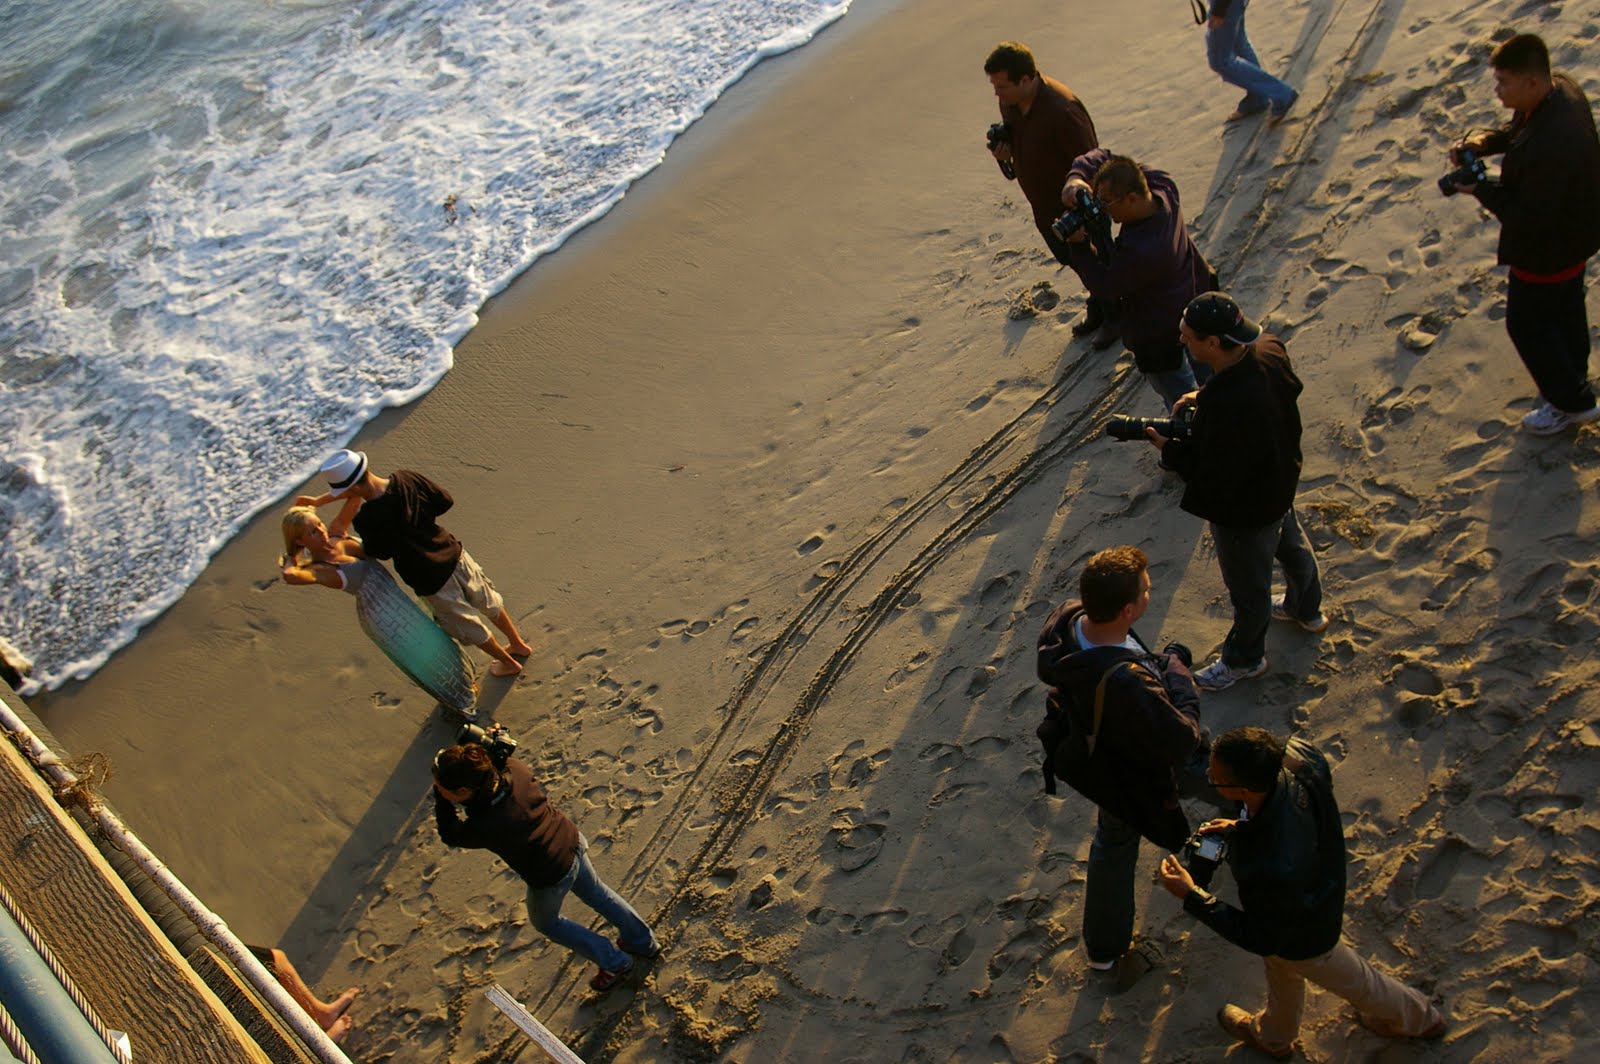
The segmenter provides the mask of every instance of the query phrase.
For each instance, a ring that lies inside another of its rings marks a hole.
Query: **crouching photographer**
[[[607,991],[633,969],[635,958],[651,959],[660,952],[654,934],[632,907],[601,880],[587,857],[588,843],[571,819],[553,806],[527,766],[512,756],[516,744],[499,724],[485,731],[468,725],[458,737],[458,744],[439,751],[432,764],[436,822],[440,839],[451,847],[488,849],[499,857],[526,882],[529,921],[541,934],[596,963],[598,970],[588,984],[596,991]],[[620,932],[616,944],[559,913],[567,894],[571,892]]]
[[[1203,387],[1178,399],[1175,409],[1193,412],[1186,436],[1167,437],[1152,427],[1144,435],[1161,453],[1161,465],[1176,472],[1185,482],[1180,508],[1209,522],[1221,573],[1233,609],[1233,621],[1217,661],[1195,672],[1195,682],[1206,690],[1220,690],[1266,671],[1265,642],[1270,619],[1292,620],[1313,634],[1325,630],[1319,569],[1293,507],[1301,466],[1301,421],[1296,400],[1304,387],[1291,367],[1284,344],[1245,316],[1231,297],[1214,291],[1194,298],[1183,311],[1178,333],[1191,356],[1215,373]],[[1273,559],[1281,563],[1287,583],[1284,595],[1274,601],[1272,591]]]
[[[1204,797],[1220,808],[1226,805],[1205,783],[1207,740],[1199,722],[1199,698],[1189,672],[1189,651],[1178,643],[1154,654],[1131,629],[1150,605],[1151,586],[1146,555],[1134,546],[1118,546],[1092,555],[1080,577],[1080,599],[1061,604],[1047,619],[1038,641],[1037,675],[1048,686],[1046,715],[1038,730],[1046,755],[1046,790],[1052,794],[1058,777],[1098,806],[1097,826],[1089,855],[1082,934],[1091,969],[1112,971],[1131,945],[1135,912],[1134,884],[1141,835],[1167,850],[1176,849],[1191,832],[1179,796]]]
[[[1099,203],[1109,222],[1119,226],[1108,254],[1102,256],[1088,224],[1076,225],[1064,237],[1071,264],[1093,296],[1115,304],[1121,311],[1121,338],[1146,380],[1170,412],[1176,399],[1206,379],[1204,366],[1197,369],[1173,335],[1174,325],[1187,303],[1197,294],[1217,287],[1216,276],[1186,228],[1177,185],[1169,173],[1139,165],[1134,159],[1097,148],[1080,155],[1072,164],[1062,199],[1086,215],[1085,197]]]
[[[1203,889],[1176,855],[1162,861],[1157,882],[1182,901],[1184,910],[1237,946],[1263,957],[1268,995],[1263,1009],[1254,1013],[1226,1003],[1217,1018],[1226,1033],[1275,1059],[1289,1059],[1300,1024],[1307,979],[1336,994],[1357,1008],[1362,1024],[1379,1035],[1436,1038],[1444,1034],[1445,1020],[1428,998],[1364,961],[1341,937],[1346,885],[1346,856],[1343,824],[1333,791],[1330,766],[1320,751],[1296,738],[1285,744],[1260,727],[1242,727],[1221,734],[1211,748],[1207,779],[1223,796],[1242,808],[1237,820],[1216,820],[1200,826],[1201,838],[1226,838],[1226,846],[1215,851],[1228,865],[1237,888],[1238,906],[1227,904]]]

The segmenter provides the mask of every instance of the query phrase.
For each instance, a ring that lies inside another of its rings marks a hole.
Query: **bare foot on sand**
[[[340,995],[321,1009],[315,1017],[320,1026],[327,1030],[347,1012],[356,996],[360,993],[360,988],[352,986],[348,988]]]
[[[511,644],[508,648],[508,652],[513,656],[519,658],[528,658],[533,652],[533,647],[525,642],[519,641]]]
[[[330,1039],[336,1044],[340,1044],[349,1033],[354,1024],[348,1016],[340,1016],[326,1031]]]
[[[522,671],[522,667],[519,663],[496,660],[489,667],[489,673],[494,676],[501,677],[508,677],[516,675]]]

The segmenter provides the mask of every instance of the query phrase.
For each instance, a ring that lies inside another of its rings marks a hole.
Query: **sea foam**
[[[414,400],[439,381],[483,300],[618,201],[631,183],[658,164],[671,141],[758,59],[798,46],[845,12],[849,0],[375,0],[359,4],[290,0],[71,0],[10,7],[0,30],[0,310],[0,605],[0,630],[35,661],[35,679],[49,688],[89,674],[178,597],[250,515],[281,498],[383,408]]]

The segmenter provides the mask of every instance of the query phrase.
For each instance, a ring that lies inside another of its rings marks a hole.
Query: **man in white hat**
[[[418,596],[428,602],[439,625],[457,641],[479,647],[493,659],[489,672],[497,676],[510,676],[522,671],[520,660],[532,654],[532,648],[521,637],[496,588],[456,538],[438,525],[436,518],[454,506],[450,493],[429,478],[410,470],[396,470],[387,478],[370,473],[365,453],[341,449],[320,468],[329,482],[329,492],[319,497],[297,497],[296,505],[321,506],[342,498],[347,500],[341,515],[361,538],[368,557],[392,561],[396,572]],[[506,638],[503,646],[484,621],[485,616]]]

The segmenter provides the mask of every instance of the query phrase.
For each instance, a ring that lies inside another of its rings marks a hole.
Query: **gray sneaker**
[[[1306,631],[1315,634],[1319,634],[1326,630],[1329,624],[1328,618],[1320,612],[1312,618],[1304,619],[1291,614],[1287,609],[1284,598],[1276,598],[1272,603],[1271,614],[1274,619],[1282,621],[1291,621],[1296,623]]]
[[[1267,661],[1264,657],[1253,665],[1238,667],[1229,666],[1220,656],[1216,661],[1194,673],[1192,678],[1200,688],[1211,691],[1220,691],[1233,686],[1238,681],[1262,675],[1267,669]]]
[[[1522,424],[1525,429],[1535,435],[1555,435],[1573,425],[1591,422],[1600,416],[1600,406],[1592,407],[1585,411],[1575,412],[1562,411],[1546,401],[1522,418]]]

